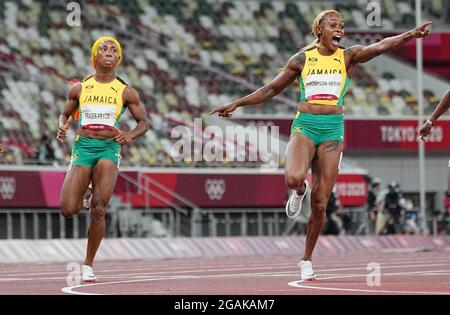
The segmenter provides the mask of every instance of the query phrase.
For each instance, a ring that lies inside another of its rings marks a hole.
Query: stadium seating
[[[67,10],[63,3],[48,1],[16,1],[0,0],[0,94],[0,123],[3,127],[7,146],[5,154],[0,159],[1,164],[27,164],[36,162],[36,152],[42,133],[50,135],[58,164],[66,164],[70,156],[70,147],[66,144],[59,144],[54,137],[57,127],[57,117],[63,107],[71,80],[77,80],[93,72],[89,59],[89,49],[94,40],[104,34],[114,35],[124,43],[124,59],[118,74],[138,91],[151,120],[151,131],[124,150],[123,165],[168,166],[255,166],[261,163],[215,163],[187,161],[176,163],[171,156],[170,130],[175,125],[192,125],[194,118],[203,116],[213,107],[227,103],[270,81],[295,51],[312,41],[309,23],[319,11],[325,8],[324,4],[315,2],[259,1],[170,0],[88,1],[82,3],[82,26],[69,27],[66,22]],[[356,116],[387,115],[413,115],[417,113],[417,102],[411,81],[398,80],[391,73],[385,73],[382,78],[376,78],[373,67],[369,64],[361,67],[357,71],[345,102],[347,114]],[[400,25],[404,28],[414,24],[413,1],[383,0],[385,29],[394,29]],[[251,106],[238,110],[242,114],[288,115],[295,111],[295,102],[299,94],[299,88],[295,86],[286,91],[283,97],[271,100],[263,106]],[[348,4],[334,4],[346,20],[346,27],[368,28],[359,6]],[[425,13],[440,17],[442,21],[448,21],[448,9],[442,1],[431,1],[426,4]],[[428,112],[436,105],[438,99],[430,90],[424,93]],[[127,114],[119,126],[127,130],[133,126],[132,118]],[[68,137],[74,140],[73,128]]]

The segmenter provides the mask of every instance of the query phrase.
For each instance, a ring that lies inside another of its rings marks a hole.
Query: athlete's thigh
[[[70,170],[66,174],[61,191],[61,207],[67,210],[77,211],[81,208],[82,200],[84,194],[90,181],[91,171],[92,169],[89,167],[78,165],[72,165]]]
[[[343,142],[335,141],[327,141],[320,144],[313,159],[312,166],[313,177],[312,198],[315,199],[319,199],[328,200],[334,186],[338,174],[342,151],[343,151]]]
[[[285,176],[297,174],[306,174],[315,152],[315,147],[312,141],[305,136],[301,134],[292,135],[287,147],[285,161]]]
[[[93,169],[92,175],[93,189],[93,197],[92,202],[94,208],[99,202],[105,206],[106,206],[110,199],[113,193],[116,183],[118,175],[118,167],[113,161],[105,159],[100,159],[96,164]]]

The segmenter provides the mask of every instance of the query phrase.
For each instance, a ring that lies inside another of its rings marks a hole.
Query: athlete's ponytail
[[[315,38],[313,42],[306,46],[300,49],[301,53],[309,49],[316,47],[320,40],[320,34],[318,34],[318,30],[317,29],[320,24],[325,16],[328,14],[333,13],[340,14],[338,11],[334,10],[324,10],[319,13],[314,20],[311,26],[311,33]]]

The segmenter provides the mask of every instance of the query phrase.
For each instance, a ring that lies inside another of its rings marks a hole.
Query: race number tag
[[[83,105],[81,112],[81,124],[82,128],[93,129],[104,129],[107,127],[111,127],[106,129],[111,129],[114,127],[116,120],[115,110],[115,106],[109,105]]]

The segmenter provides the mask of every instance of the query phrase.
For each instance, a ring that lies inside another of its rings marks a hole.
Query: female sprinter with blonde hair
[[[121,146],[131,143],[133,139],[144,134],[148,130],[149,126],[144,106],[140,102],[138,93],[115,74],[116,67],[120,64],[122,57],[122,49],[120,43],[113,37],[101,37],[92,45],[92,63],[95,69],[95,73],[72,86],[69,92],[68,99],[60,116],[57,139],[63,142],[68,129],[69,117],[79,109],[79,120],[77,133],[72,152],[70,164],[62,186],[60,211],[63,216],[68,218],[79,212],[82,206],[82,200],[91,179],[93,184],[92,191],[91,222],[88,232],[88,239],[86,255],[82,268],[81,281],[86,282],[94,282],[98,281],[92,269],[95,255],[105,232],[105,213],[116,183],[120,158]],[[129,132],[121,131],[116,128],[122,114],[128,108],[137,123],[136,127]]]
[[[374,44],[367,46],[356,45],[346,49],[339,45],[344,35],[344,22],[340,13],[334,10],[327,10],[320,13],[315,19],[312,25],[312,31],[316,40],[292,56],[280,72],[271,82],[252,93],[233,102],[213,110],[210,114],[218,113],[221,117],[230,117],[232,112],[239,107],[261,103],[280,93],[297,79],[300,81],[301,94],[296,115],[291,128],[291,137],[286,153],[285,180],[287,185],[293,192],[286,206],[286,214],[291,218],[297,216],[301,210],[303,198],[310,189],[306,180],[308,169],[312,166],[311,214],[307,224],[306,244],[304,254],[299,263],[301,280],[311,280],[316,278],[311,261],[314,248],[325,220],[325,213],[327,202],[337,177],[343,149],[344,131],[343,99],[357,64],[366,62],[377,56],[402,45],[414,38],[422,38],[429,34],[428,26],[432,23],[428,22],[419,27],[396,36],[388,37]]]

